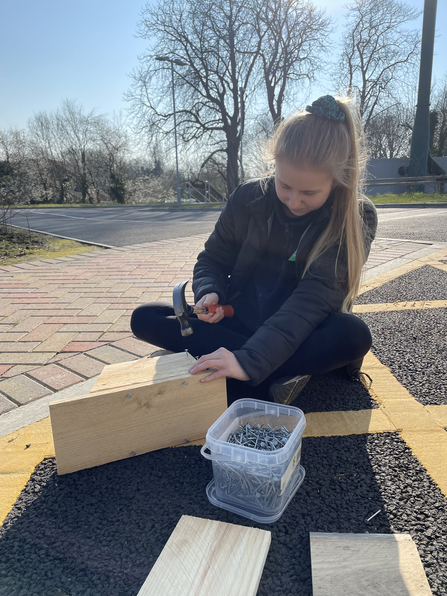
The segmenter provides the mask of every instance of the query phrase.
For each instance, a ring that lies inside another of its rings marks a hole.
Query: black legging
[[[372,339],[369,329],[363,321],[352,314],[337,313],[328,316],[324,322],[310,334],[293,355],[277,369],[264,381],[255,387],[248,382],[227,379],[227,391],[230,404],[235,398],[252,397],[269,400],[268,390],[273,380],[286,376],[308,374],[322,374],[350,364],[355,368],[360,368],[363,357],[371,347]],[[236,317],[222,319],[218,324],[211,324],[200,320],[194,315],[190,317],[190,323],[194,330],[193,334],[183,337],[180,332],[180,325],[175,315],[171,304],[163,302],[153,302],[138,306],[131,315],[131,327],[133,334],[138,338],[149,343],[174,352],[181,352],[187,350],[196,357],[213,352],[222,346],[231,351],[239,350],[253,333],[242,324]]]

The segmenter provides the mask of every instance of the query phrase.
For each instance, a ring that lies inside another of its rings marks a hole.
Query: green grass
[[[447,193],[443,194],[435,193],[431,194],[418,192],[420,193],[408,193],[396,195],[397,194],[387,194],[371,196],[369,197],[374,204],[383,204],[422,203],[447,203]]]
[[[11,265],[33,261],[33,260],[46,259],[73,255],[91,251],[97,249],[97,246],[86,245],[70,240],[58,238],[52,236],[30,232],[21,229],[9,227],[7,233],[0,231],[0,266]]]

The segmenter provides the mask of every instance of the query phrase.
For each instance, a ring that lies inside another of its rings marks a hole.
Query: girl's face
[[[287,160],[276,160],[275,167],[275,184],[277,196],[283,204],[286,214],[291,217],[300,217],[323,206],[330,194],[334,186],[334,180],[330,171],[325,169],[311,169],[303,165],[303,167],[297,167]]]

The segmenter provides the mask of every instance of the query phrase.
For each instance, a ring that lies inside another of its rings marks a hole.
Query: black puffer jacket
[[[340,310],[346,294],[345,285],[347,262],[339,255],[336,276],[335,267],[339,246],[335,245],[314,262],[304,276],[302,275],[308,254],[328,224],[331,212],[331,200],[329,199],[300,239],[296,256],[296,288],[280,309],[263,324],[235,355],[255,386],[259,384],[291,356],[305,339],[331,314]],[[222,305],[228,303],[242,292],[245,283],[261,259],[266,247],[274,216],[274,202],[277,198],[272,178],[264,192],[258,181],[250,182],[238,187],[231,196],[203,250],[199,255],[194,271],[193,288],[196,302],[207,293],[216,292]],[[365,247],[367,256],[377,228],[377,215],[374,205],[367,198],[358,204],[365,224]]]

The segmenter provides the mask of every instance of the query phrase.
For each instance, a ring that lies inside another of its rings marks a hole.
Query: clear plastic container
[[[207,487],[208,499],[215,505],[262,523],[271,523],[279,519],[301,484],[305,474],[304,470],[300,465],[302,435],[306,425],[304,413],[296,407],[281,405],[254,399],[242,399],[234,402],[208,430],[205,444],[201,450],[202,455],[212,461],[214,479]],[[233,444],[227,442],[229,435],[248,422],[253,425],[259,424],[263,427],[284,427],[293,432],[284,447],[273,451],[265,451]]]

